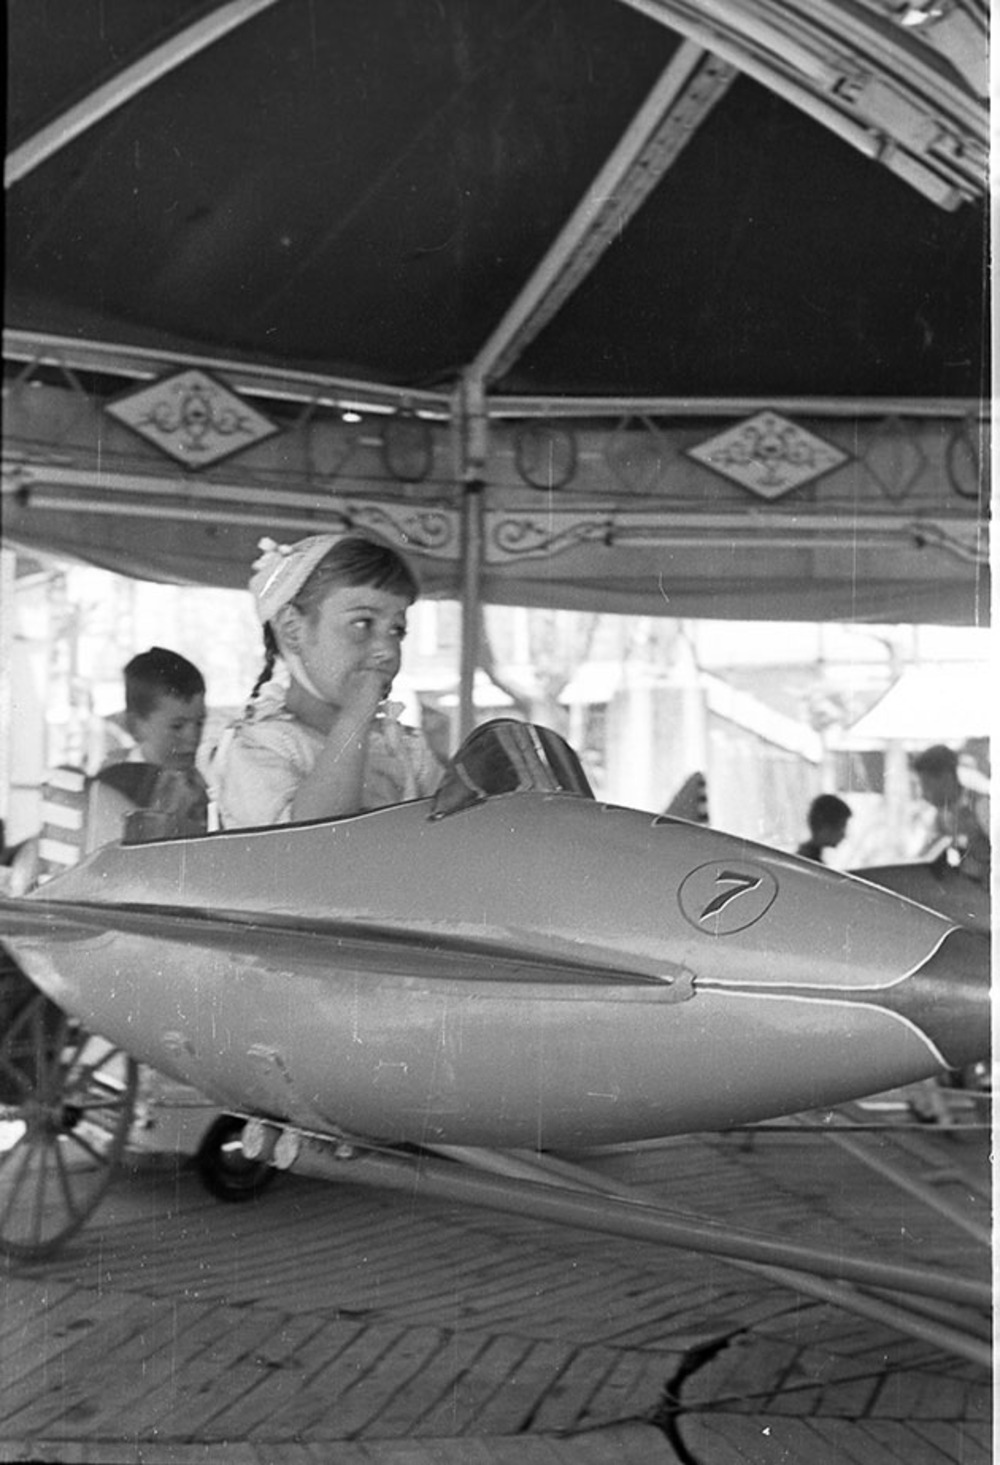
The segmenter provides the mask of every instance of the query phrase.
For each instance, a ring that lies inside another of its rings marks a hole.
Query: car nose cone
[[[947,934],[932,955],[905,979],[886,991],[878,992],[878,1003],[917,1027],[941,1054],[948,1067],[960,1068],[988,1058],[990,1046],[990,937],[984,933],[956,927]]]

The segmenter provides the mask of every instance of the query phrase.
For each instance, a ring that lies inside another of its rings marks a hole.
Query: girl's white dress
[[[325,736],[303,724],[285,706],[285,685],[280,681],[267,682],[240,721],[227,730],[219,744],[212,766],[213,794],[223,829],[288,823],[295,792],[311,771],[325,743]],[[437,790],[443,771],[420,730],[398,723],[395,704],[385,704],[374,720],[369,742],[363,790],[362,812],[395,803],[429,796]]]

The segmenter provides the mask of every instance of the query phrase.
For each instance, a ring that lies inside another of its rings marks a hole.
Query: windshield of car
[[[529,791],[573,794],[593,799],[593,792],[577,755],[560,735],[545,727],[509,719],[496,719],[474,730],[452,758],[433,802],[431,818],[441,818],[496,795]]]

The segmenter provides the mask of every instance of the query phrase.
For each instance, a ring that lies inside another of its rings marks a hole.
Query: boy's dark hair
[[[811,833],[815,834],[819,829],[844,823],[852,816],[852,810],[844,800],[833,794],[821,794],[814,799],[809,808],[807,818]]]
[[[148,716],[163,696],[171,695],[185,701],[205,693],[206,687],[202,674],[196,666],[178,653],[161,647],[152,647],[148,651],[138,654],[127,663],[124,670],[126,714],[142,717]]]
[[[931,746],[912,758],[912,767],[915,772],[933,775],[948,773],[957,773],[959,757],[951,747],[939,744]]]

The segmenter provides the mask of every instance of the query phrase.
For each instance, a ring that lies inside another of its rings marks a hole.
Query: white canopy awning
[[[953,665],[944,666],[927,665],[908,667],[883,696],[845,734],[844,743],[852,747],[869,746],[882,742],[900,741],[917,747],[937,742],[959,745],[969,738],[988,736],[995,721],[995,689],[980,665]]]

